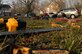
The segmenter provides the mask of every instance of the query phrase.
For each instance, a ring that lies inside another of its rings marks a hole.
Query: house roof
[[[45,6],[46,12],[48,7],[50,10],[49,12],[54,12],[59,10],[59,5],[57,3],[54,2],[50,3],[46,8]]]
[[[49,6],[54,5],[59,5],[57,3],[51,2],[53,3],[49,4]]]
[[[5,4],[0,4],[0,8],[11,8],[9,5]]]

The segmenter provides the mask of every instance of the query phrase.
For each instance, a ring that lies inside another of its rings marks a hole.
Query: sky
[[[13,0],[3,0],[2,3],[7,4],[11,4]]]
[[[81,5],[81,0],[65,0],[66,4],[65,2],[66,6],[66,8],[68,8],[72,6],[74,6],[74,4],[80,3]]]
[[[8,4],[13,2],[11,1],[15,1],[13,0],[3,0],[3,3]],[[41,2],[47,1],[45,0],[41,0]]]
[[[80,4],[81,0],[64,0],[67,8],[71,6],[72,5],[73,7],[74,3],[75,3],[79,2]],[[13,3],[11,2],[15,0],[4,0],[3,1],[3,3],[6,4],[10,4]],[[48,0],[39,0],[42,2],[46,1]],[[70,2],[71,2],[71,3],[70,4]]]

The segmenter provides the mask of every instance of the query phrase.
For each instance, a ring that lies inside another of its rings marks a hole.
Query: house
[[[11,14],[11,7],[9,5],[5,4],[0,4],[0,16],[10,16]]]
[[[48,13],[53,12],[57,12],[59,9],[59,5],[56,3],[52,2],[52,3],[48,5],[45,9],[45,12]]]

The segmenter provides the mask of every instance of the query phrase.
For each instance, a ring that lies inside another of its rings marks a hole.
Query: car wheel
[[[74,15],[69,16],[73,19],[74,17],[75,19],[75,15]]]

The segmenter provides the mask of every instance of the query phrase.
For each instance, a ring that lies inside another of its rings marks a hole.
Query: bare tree
[[[0,4],[2,4],[2,1],[4,0],[0,0]]]
[[[64,4],[63,0],[46,0],[48,1],[44,0],[45,1],[37,0],[16,0],[13,5],[14,9],[16,12],[27,13],[28,14],[30,12],[34,12],[34,11],[38,12],[43,11],[41,12],[45,12],[45,7],[46,7],[53,2],[58,4],[61,10],[62,6],[64,6]]]
[[[36,4],[33,4],[37,1],[35,0],[17,0],[19,3],[26,7],[26,12],[28,13],[33,11],[34,9],[34,5]]]
[[[59,9],[57,9],[57,11],[64,8],[65,6],[64,0],[47,0],[46,2],[46,0],[42,2],[39,8],[44,14],[46,10],[45,8],[52,4],[52,3],[55,4],[53,3],[57,4]],[[55,6],[54,7],[55,9]]]
[[[48,6],[50,5],[48,4],[51,4],[49,0],[45,1],[47,0],[42,1],[44,2],[38,3],[40,4],[38,8],[39,8],[39,10],[43,12],[44,14],[46,10],[44,9]]]
[[[16,11],[16,4],[13,0],[12,5],[12,13],[15,13]]]
[[[13,8],[16,12],[21,13],[26,13],[29,14],[27,13],[32,12],[36,9],[38,9],[38,8],[37,4],[38,6],[38,0],[17,0],[13,2],[12,5]]]

